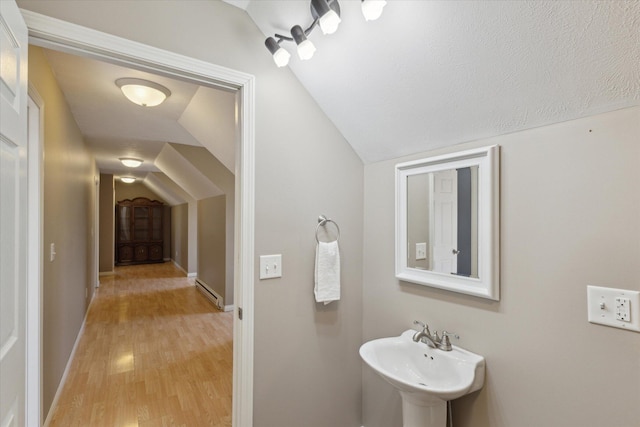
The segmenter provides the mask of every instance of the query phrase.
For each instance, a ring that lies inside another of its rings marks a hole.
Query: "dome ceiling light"
[[[115,84],[120,88],[127,99],[136,104],[146,107],[151,107],[159,105],[168,97],[171,95],[171,92],[165,87],[157,83],[143,79],[133,78],[120,78],[115,81]]]
[[[132,168],[136,168],[140,166],[143,162],[142,160],[134,158],[121,158],[119,159],[124,166]]]
[[[264,41],[267,48],[272,55],[274,61],[279,68],[288,65],[291,54],[279,45],[284,41],[296,42],[298,55],[301,60],[307,60],[312,57],[316,49],[312,42],[307,38],[316,26],[319,26],[324,35],[332,34],[337,30],[341,22],[340,13],[340,8],[338,0],[311,0],[310,9],[313,21],[308,28],[304,29],[299,25],[294,25],[290,31],[291,36],[275,34]],[[386,4],[386,0],[361,0],[361,8],[366,21],[378,19],[382,13],[382,10]]]
[[[132,183],[136,181],[136,178],[134,177],[120,177],[120,181],[127,184]]]

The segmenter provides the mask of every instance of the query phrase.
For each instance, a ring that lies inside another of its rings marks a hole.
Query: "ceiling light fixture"
[[[127,184],[132,183],[136,181],[136,178],[134,177],[120,177],[120,181]]]
[[[362,0],[361,5],[361,9],[366,21],[376,20],[381,16],[383,9],[386,4],[386,0]]]
[[[280,46],[283,41],[296,42],[298,55],[301,60],[307,60],[311,58],[316,50],[312,42],[307,38],[316,26],[319,26],[323,34],[333,34],[338,28],[341,22],[340,13],[340,8],[338,0],[311,0],[310,9],[313,21],[305,30],[299,25],[294,25],[290,31],[291,36],[283,35],[277,33],[265,40],[265,45],[273,57],[274,61],[278,67],[286,66],[289,62],[291,54]],[[386,2],[385,0],[361,0],[362,4],[362,11],[367,21],[378,19]]]
[[[125,166],[133,168],[139,167],[143,162],[142,160],[134,158],[120,158],[121,163]]]
[[[120,78],[115,81],[116,85],[120,88],[127,99],[136,104],[147,107],[152,107],[160,104],[172,94],[166,87],[151,81],[135,78]]]

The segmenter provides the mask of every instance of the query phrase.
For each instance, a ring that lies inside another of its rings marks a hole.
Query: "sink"
[[[367,342],[360,347],[360,355],[365,363],[400,392],[403,404],[403,427],[446,427],[446,402],[479,390],[484,384],[485,361],[483,357],[453,345],[451,351],[434,349],[421,342],[414,342],[412,338],[416,331],[410,328],[399,336],[378,339]]]

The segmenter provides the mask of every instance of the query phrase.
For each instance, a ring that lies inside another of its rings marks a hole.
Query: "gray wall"
[[[182,269],[186,272],[188,265],[188,203],[171,207],[171,241],[170,258]]]
[[[225,207],[225,215],[224,234],[222,237],[225,242],[225,247],[224,282],[214,289],[224,298],[224,305],[233,305],[234,301],[234,233],[235,211],[235,176],[220,161],[204,148],[200,147],[172,144],[172,147],[177,151],[186,159],[198,170],[202,173],[224,193],[226,202]],[[201,264],[199,261],[198,270],[198,277],[203,278],[200,269]],[[199,227],[197,233],[201,235]],[[198,258],[201,259],[199,251]],[[200,245],[199,239],[197,244]]]
[[[82,323],[87,308],[94,291],[92,273],[94,240],[91,233],[95,212],[96,187],[93,179],[97,174],[95,163],[86,146],[64,97],[57,84],[42,50],[29,45],[29,81],[36,89],[44,101],[44,189],[43,242],[44,246],[43,285],[43,408],[46,415],[51,404]],[[57,255],[53,262],[49,262],[49,248],[51,243],[55,243]]]
[[[114,271],[115,244],[114,227],[115,204],[114,187],[114,180],[112,174],[100,174],[99,205],[99,271],[105,273],[110,273]]]
[[[637,426],[640,415],[640,334],[587,323],[586,286],[592,284],[640,291],[640,190],[640,107],[461,145],[457,149],[493,144],[501,144],[501,300],[496,302],[397,281],[394,276],[394,163],[451,151],[446,149],[365,166],[364,311],[363,340],[396,335],[411,327],[414,319],[426,320],[434,329],[454,331],[460,335],[459,345],[486,357],[486,383],[483,390],[453,402],[453,417],[455,427],[558,427]],[[364,426],[369,427],[401,426],[401,403],[397,392],[365,367],[363,371]]]
[[[362,330],[362,267],[363,165],[352,149],[289,70],[277,68],[264,45],[264,37],[244,11],[222,2],[144,1],[58,1],[54,2],[20,1],[18,6],[88,27],[255,75],[257,80],[256,91],[255,266],[254,425],[258,427],[293,426],[317,427],[361,425],[361,363],[358,353]],[[313,299],[314,232],[317,216],[323,213],[336,220],[342,231],[341,242],[343,295],[340,302],[324,306],[316,305]],[[258,255],[274,253],[283,254],[283,278],[266,281],[258,281]]]
[[[225,212],[226,206],[225,195],[209,198],[198,201],[198,279],[204,281],[208,286],[222,297],[225,305],[232,305],[233,297],[228,303],[225,286],[226,244]]]

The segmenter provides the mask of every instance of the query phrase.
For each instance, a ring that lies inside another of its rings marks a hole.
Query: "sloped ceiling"
[[[289,67],[366,163],[568,120],[640,104],[640,1],[389,1],[378,21],[365,22],[360,11],[360,1],[340,0],[342,22],[336,34],[325,36],[316,28],[309,37],[318,49],[311,60],[300,61],[291,42],[281,44],[293,54]],[[308,1],[229,0],[244,9],[265,35],[286,34],[295,23],[307,27],[311,22]]]

